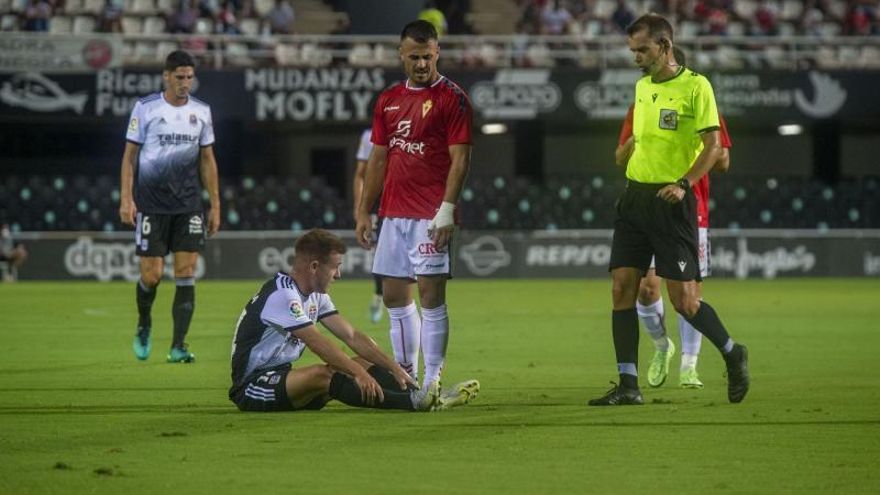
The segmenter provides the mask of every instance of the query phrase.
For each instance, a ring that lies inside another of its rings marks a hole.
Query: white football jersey
[[[367,129],[363,131],[361,136],[357,153],[356,159],[360,161],[366,161],[368,160],[373,147],[373,143],[371,141],[371,129]]]
[[[186,104],[174,107],[165,100],[161,92],[140,99],[134,106],[126,134],[127,140],[140,146],[135,177],[135,202],[139,210],[147,213],[174,214],[201,211],[201,183],[199,171],[200,147],[211,146],[215,141],[210,106],[190,95]]]

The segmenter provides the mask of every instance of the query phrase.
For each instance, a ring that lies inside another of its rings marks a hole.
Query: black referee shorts
[[[701,280],[698,252],[698,234],[695,196],[692,190],[687,191],[682,202],[671,204],[657,197],[657,192],[668,184],[646,184],[629,181],[625,190],[617,203],[615,225],[609,269],[632,267],[647,273],[653,255],[657,275],[663,278],[682,281]]]

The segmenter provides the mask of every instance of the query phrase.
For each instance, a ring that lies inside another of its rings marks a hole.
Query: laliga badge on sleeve
[[[302,306],[300,302],[295,300],[290,302],[289,311],[290,315],[296,318],[300,318],[304,316],[304,312]]]

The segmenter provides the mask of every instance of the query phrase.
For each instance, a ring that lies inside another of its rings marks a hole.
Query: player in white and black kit
[[[327,292],[332,282],[340,277],[340,269],[346,247],[340,238],[326,230],[313,229],[296,241],[291,274],[278,273],[264,284],[245,306],[236,325],[232,351],[232,384],[228,397],[243,411],[272,411],[320,409],[333,398],[351,406],[424,411],[434,409],[439,393],[437,384],[417,391],[415,381],[368,336],[352,327],[338,312]],[[316,329],[318,321],[359,356],[351,359]],[[292,369],[292,363],[298,359],[307,347],[327,363]]]
[[[175,51],[167,56],[163,74],[165,88],[163,92],[144,97],[134,105],[126,135],[126,144],[121,169],[120,202],[120,220],[125,224],[135,226],[136,253],[140,258],[140,279],[135,290],[139,318],[133,346],[136,357],[141,360],[148,359],[151,349],[151,309],[164,269],[164,256],[173,251],[176,289],[172,310],[173,322],[173,340],[167,360],[171,362],[192,362],[195,358],[184,342],[194,310],[194,275],[199,252],[203,249],[206,236],[216,233],[220,225],[220,207],[217,166],[213,150],[214,136],[211,111],[207,104],[189,95],[194,79],[194,60],[187,52]],[[202,188],[208,192],[210,208],[205,219],[201,198]]]
[[[368,128],[363,131],[359,141],[356,157],[355,173],[353,179],[353,195],[354,215],[355,219],[357,215],[357,209],[360,202],[366,175],[366,166],[373,148],[373,144],[371,141],[371,129]],[[369,308],[369,315],[372,323],[378,323],[381,318],[383,310],[382,276],[374,274],[374,289]],[[381,226],[377,213],[372,211],[371,216],[374,226],[374,242],[378,237]]]

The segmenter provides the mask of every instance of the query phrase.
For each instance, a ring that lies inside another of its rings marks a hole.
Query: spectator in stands
[[[541,14],[542,34],[553,35],[560,35],[568,33],[571,24],[574,20],[572,15],[563,4],[562,0],[554,0],[545,6]]]
[[[17,269],[26,261],[28,254],[24,245],[16,243],[13,238],[9,225],[4,222],[0,228],[0,263],[4,264],[2,276],[5,283],[17,280]]]
[[[169,33],[179,33],[190,34],[195,31],[195,26],[199,16],[198,0],[178,0],[177,8],[170,14],[167,23]]]
[[[435,3],[445,15],[449,34],[474,34],[474,28],[466,21],[466,15],[470,10],[470,0],[439,0]]]
[[[707,35],[723,35],[727,33],[728,17],[728,11],[721,0],[699,0],[695,3],[694,10],[694,19],[702,24],[700,34]]]
[[[437,32],[441,37],[447,33],[448,27],[445,15],[437,6],[433,0],[427,0],[424,5],[423,10],[419,12],[418,19],[427,21],[433,25]]]
[[[217,13],[215,22],[216,30],[219,34],[225,34],[236,35],[241,33],[237,18],[235,14],[236,9],[234,3],[230,0],[224,0],[223,5]]]
[[[123,12],[123,3],[117,0],[105,0],[105,4],[98,18],[98,31],[108,33],[119,33],[123,32],[121,20]]]
[[[616,32],[625,33],[627,28],[635,19],[635,14],[630,8],[625,0],[618,0],[615,10],[612,13],[610,19],[612,25]]]
[[[295,15],[293,7],[288,0],[275,0],[274,6],[266,15],[264,19],[269,28],[270,34],[294,34],[294,25]]]
[[[843,34],[847,35],[864,36],[877,33],[877,20],[876,1],[864,0],[850,0],[844,19],[843,26]]]
[[[752,34],[770,36],[778,34],[778,13],[775,7],[764,0],[758,0],[758,5],[754,13],[754,22],[752,25]]]
[[[23,26],[25,31],[36,31],[34,32],[48,31],[49,27],[49,23],[52,13],[52,6],[45,0],[29,0],[23,14],[24,22]]]
[[[538,34],[541,29],[541,16],[542,6],[536,1],[532,1],[527,3],[523,10],[523,13],[516,30],[517,34],[531,35],[532,34]]]

